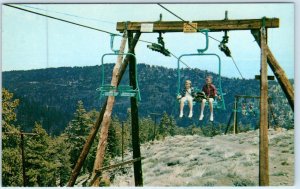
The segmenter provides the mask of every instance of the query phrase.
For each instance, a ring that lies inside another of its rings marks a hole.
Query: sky
[[[2,5],[2,71],[39,69],[43,68],[85,66],[101,65],[101,56],[105,53],[110,53],[110,35],[37,15]],[[288,78],[294,78],[294,39],[294,3],[224,4],[196,4],[161,4],[186,21],[205,20],[223,20],[227,9],[229,19],[260,19],[264,16],[271,18],[280,18],[280,28],[268,29],[268,44],[275,57],[284,70]],[[156,4],[19,4],[18,7],[64,19],[115,33],[119,33],[116,29],[116,23],[124,21],[157,21],[161,12],[163,21],[180,21],[180,20]],[[216,53],[222,58],[221,75],[227,77],[233,77],[253,79],[255,75],[259,75],[260,67],[260,49],[249,31],[230,31],[228,45],[241,75],[239,73],[231,58],[226,57],[218,48],[219,42],[210,39],[207,53]],[[165,33],[163,36],[166,48],[177,56],[184,54],[196,53],[198,49],[203,47],[205,43],[204,35],[197,33],[190,34],[182,33]],[[139,63],[143,63],[173,68],[177,68],[177,59],[173,57],[166,57],[147,48],[147,43],[139,42],[136,47],[136,56]],[[190,67],[202,69],[218,73],[218,62],[214,57],[202,58],[192,58],[186,57],[182,60]],[[143,33],[140,39],[157,43],[158,33]],[[223,32],[210,32],[209,35],[221,41],[224,34]],[[121,38],[115,37],[115,47],[119,46]],[[107,59],[108,62],[115,62],[115,59]],[[270,69],[268,75],[273,75]],[[185,64],[180,66],[184,68]]]

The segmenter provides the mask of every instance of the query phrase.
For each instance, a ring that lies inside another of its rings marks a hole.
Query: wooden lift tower
[[[261,49],[261,70],[260,89],[261,93],[260,98],[260,113],[261,111],[260,122],[259,169],[259,186],[269,186],[269,180],[268,145],[268,89],[267,66],[269,64],[286,96],[292,109],[294,110],[294,93],[293,88],[282,68],[279,65],[272,53],[267,44],[267,28],[279,28],[279,18],[264,18],[259,19],[229,20],[230,19],[220,20],[211,20],[187,22],[179,21],[136,22],[118,22],[116,27],[117,31],[124,33],[123,37],[127,38],[129,47],[127,52],[134,54],[135,47],[142,33],[158,33],[179,32],[183,32],[184,28],[191,24],[196,28],[195,33],[203,29],[207,29],[211,32],[220,32],[234,30],[250,30]],[[103,119],[110,119],[110,115],[105,113],[107,109],[112,110],[113,102],[109,103],[111,97],[107,97],[107,99],[100,110],[100,114],[96,122],[92,128],[81,153],[71,175],[68,185],[73,187],[89,151],[93,141],[102,123],[100,139],[103,138],[98,145],[97,154],[105,150],[107,135],[108,126],[104,126],[109,122],[104,123]],[[133,153],[133,158],[137,160],[133,162],[134,164],[134,170],[135,186],[143,186],[141,159],[139,137],[138,109],[137,98],[131,97],[132,131]],[[130,82],[132,86],[136,85],[134,78],[137,73],[134,68],[136,63],[131,56],[126,55],[124,59],[118,59],[119,61],[123,61],[118,70],[118,72],[113,73],[113,79],[115,76],[115,84],[118,86],[126,69],[128,64],[130,68]],[[90,184],[95,186],[97,178],[95,176],[94,182]],[[104,158],[103,152],[99,158]]]

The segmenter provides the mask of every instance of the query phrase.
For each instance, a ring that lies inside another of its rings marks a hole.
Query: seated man
[[[210,113],[210,121],[213,121],[213,102],[215,97],[217,97],[217,92],[216,88],[212,83],[212,78],[211,76],[207,76],[206,79],[206,83],[202,88],[202,90],[205,94],[207,98],[202,99],[201,106],[201,111],[199,120],[203,120],[204,115],[203,114],[205,105],[207,100],[209,101]]]

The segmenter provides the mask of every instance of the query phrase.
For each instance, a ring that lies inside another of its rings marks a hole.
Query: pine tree
[[[19,100],[17,99],[13,99],[13,93],[11,93],[7,90],[3,88],[2,89],[2,131],[5,132],[6,132],[12,128],[9,127],[13,125],[10,124],[13,124],[16,120],[16,113],[15,111],[17,107],[19,104]]]
[[[140,122],[140,142],[143,143],[144,143],[153,139],[154,131],[154,121],[149,117],[145,117],[147,118],[142,118]]]
[[[53,161],[55,160],[54,155],[55,155],[54,144],[51,145],[52,141],[46,131],[42,128],[41,124],[36,123],[32,131],[32,132],[38,134],[27,140],[27,148],[25,149],[26,161],[26,168],[27,168],[26,172],[28,179],[28,186],[56,186],[56,176],[55,174],[58,166],[58,162]]]
[[[158,132],[159,135],[157,137],[158,139],[163,138],[163,139],[168,135],[168,131],[169,121],[170,123],[168,115],[166,112],[164,112],[159,125]]]
[[[75,113],[74,112],[74,117],[70,122],[65,131],[67,138],[66,140],[69,145],[70,151],[72,169],[74,167],[80,154],[84,144],[87,136],[89,132],[89,128],[92,126],[92,122],[85,109],[82,101],[78,101],[77,107]],[[86,170],[87,164],[85,163],[83,167],[84,172]]]
[[[57,164],[57,168],[55,172],[56,173],[56,177],[59,181],[59,184],[57,184],[61,187],[65,185],[68,181],[70,177],[71,169],[70,154],[70,150],[68,147],[67,143],[65,142],[65,138],[66,138],[65,134],[63,134],[58,137],[57,137],[53,140],[52,141],[52,145],[51,145],[54,150],[52,151],[54,152],[53,157],[53,161]]]
[[[85,164],[84,168],[85,167],[90,174],[93,170],[94,163],[96,156],[97,147],[99,139],[99,138],[97,135],[94,140],[90,150],[88,154],[84,163]],[[92,126],[93,126],[97,119],[99,114],[100,113],[95,110],[93,110],[87,113],[90,121],[92,123],[89,126],[87,134],[90,131]]]
[[[117,135],[116,131],[118,130],[120,134],[120,129],[121,125],[117,117],[114,117],[112,121],[111,122],[108,133],[108,137],[107,142],[108,142],[107,146],[106,153],[112,158],[121,154],[121,146],[120,144],[121,138],[117,137]]]
[[[6,90],[7,89],[2,88],[2,146],[2,186],[23,186],[22,171],[21,153],[20,148],[20,135],[16,134],[21,132],[19,129],[15,127],[16,115],[16,109],[19,104],[19,99],[13,99],[13,94]]]
[[[170,116],[169,119],[169,131],[168,129],[169,135],[174,136],[176,135],[176,129],[177,127],[175,119],[173,116]]]
[[[128,108],[127,111],[126,123],[125,121],[123,125],[124,127],[124,149],[132,150],[132,135],[131,118],[131,108]]]

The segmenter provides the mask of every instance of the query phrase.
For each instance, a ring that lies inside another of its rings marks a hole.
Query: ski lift
[[[246,102],[243,102],[242,105],[242,110],[241,108],[242,115],[246,116],[247,114],[248,116],[247,111],[247,107]]]
[[[219,95],[220,97],[219,99],[215,99],[213,103],[214,108],[219,109],[225,110],[225,104],[223,95],[225,95],[226,94],[222,92],[221,79],[221,60],[219,56],[217,54],[213,53],[204,53],[208,48],[209,43],[208,38],[208,31],[210,30],[204,29],[199,32],[205,32],[206,44],[205,48],[201,49],[197,49],[198,53],[192,54],[184,54],[179,57],[177,62],[178,64],[177,73],[178,71],[178,78],[177,91],[177,95],[180,94],[181,88],[181,79],[180,62],[183,57],[204,56],[212,56],[217,58],[218,62],[218,82],[216,87]],[[197,92],[196,90],[195,92]],[[200,92],[199,90],[198,92]],[[208,103],[207,101],[206,103]]]
[[[259,110],[258,107],[259,105],[257,104],[258,102],[257,98],[253,98],[253,100],[250,100],[249,97],[239,97],[243,99],[238,100],[238,103],[241,105],[237,108],[237,112],[240,112],[243,116],[247,116],[251,115],[255,116],[255,115],[259,114]]]
[[[259,104],[258,105],[259,100],[255,99],[254,99],[254,102],[250,102],[248,105],[248,110],[249,114],[251,114],[255,116],[255,115],[259,114],[259,108],[258,110]]]
[[[136,82],[136,88],[133,88],[133,86],[127,85],[125,85],[113,86],[109,84],[105,84],[105,73],[104,66],[105,68],[104,58],[108,56],[131,55],[134,59],[136,63],[136,56],[132,53],[120,53],[119,50],[114,49],[113,45],[114,43],[114,36],[115,38],[116,34],[111,34],[110,46],[113,53],[107,53],[103,54],[101,60],[102,76],[102,80],[100,88],[97,89],[97,91],[100,91],[100,96],[115,96],[132,97],[136,97],[139,101],[141,100],[139,88],[138,85],[137,76],[137,74],[135,78]]]

